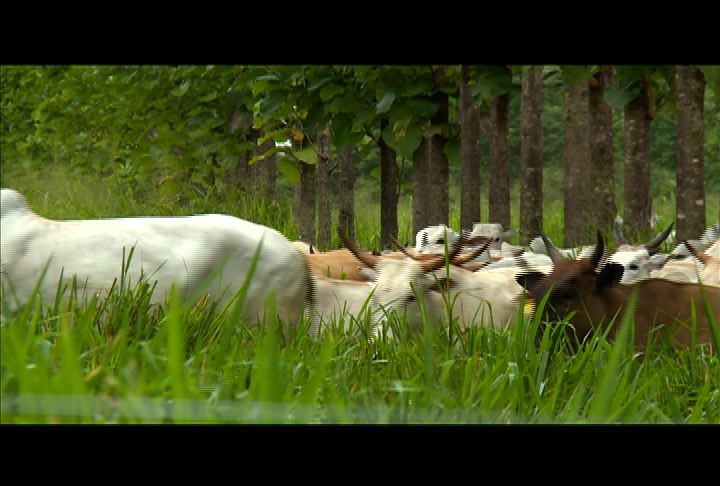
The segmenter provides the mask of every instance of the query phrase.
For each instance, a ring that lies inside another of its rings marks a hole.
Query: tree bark
[[[508,122],[509,96],[505,94],[494,99],[491,104],[492,134],[490,146],[489,183],[489,222],[502,224],[505,229],[509,228],[510,224],[509,170],[509,149],[508,145],[509,129]]]
[[[564,247],[572,247],[582,244],[588,244],[595,241],[595,229],[590,219],[592,205],[591,194],[592,185],[591,176],[591,161],[589,127],[589,101],[588,82],[584,81],[577,84],[567,86],[565,91],[563,117],[565,133],[564,154],[565,169],[564,174],[564,226],[565,232]]]
[[[624,168],[624,219],[627,225],[627,235],[630,240],[639,240],[647,236],[650,231],[650,222],[652,207],[652,203],[650,195],[650,118],[648,114],[648,104],[647,87],[643,82],[640,94],[624,106],[624,151],[625,155]]]
[[[272,155],[260,161],[255,164],[256,169],[257,187],[261,195],[268,200],[274,200],[278,168],[276,156]],[[256,149],[256,154],[261,154],[274,147],[274,140],[267,140]]]
[[[331,244],[332,208],[330,197],[329,178],[329,160],[330,156],[329,137],[329,129],[326,128],[318,133],[318,151],[317,174],[317,191],[318,205],[317,209],[318,217],[318,246],[321,251],[325,251],[329,249]]]
[[[397,206],[398,204],[398,174],[396,162],[396,154],[394,150],[388,146],[381,134],[378,144],[380,151],[381,181],[381,227],[380,242],[381,248],[391,248],[392,245],[388,235],[398,238]],[[381,132],[386,128],[388,123],[387,119],[383,118],[380,125]]]
[[[521,178],[520,223],[520,244],[525,245],[543,232],[543,133],[542,116],[543,106],[542,67],[531,67],[523,73],[522,82],[521,127]]]
[[[348,235],[354,238],[354,190],[355,172],[353,162],[354,154],[352,148],[346,148],[339,151],[339,161],[338,194],[339,204],[338,225],[343,228]],[[383,207],[383,201],[381,201],[381,212]],[[397,199],[394,206],[397,207]]]
[[[611,227],[617,212],[615,201],[615,183],[613,153],[612,120],[612,110],[604,99],[605,88],[609,86],[612,81],[613,71],[611,67],[596,73],[590,82],[589,95],[590,128],[591,138],[591,152],[593,188],[592,193],[594,211],[593,220],[598,229],[607,231]]]
[[[316,245],[315,228],[315,218],[316,214],[315,205],[316,173],[316,166],[298,161],[298,166],[300,174],[300,179],[296,185],[295,200],[295,218],[300,240],[310,244]],[[294,149],[298,150],[302,149],[302,143],[301,143]]]
[[[247,152],[243,152],[238,158],[237,164],[232,175],[232,179],[234,184],[240,191],[245,192],[251,191],[254,183],[251,169],[249,165],[249,155]]]
[[[702,71],[694,66],[676,66],[678,157],[676,196],[677,227],[676,232],[676,241],[699,238],[706,226],[706,212],[704,178],[704,97],[705,79]]]
[[[469,71],[467,66],[461,66],[460,107],[459,114],[461,130],[461,228],[472,229],[473,223],[481,221],[481,210],[480,147],[480,117],[479,110],[476,106],[469,85]]]
[[[449,215],[449,196],[448,192],[449,176],[448,160],[443,151],[447,138],[436,129],[438,125],[448,124],[449,103],[447,93],[437,91],[432,97],[439,107],[431,119],[430,129],[424,134],[420,145],[413,155],[413,196],[412,200],[413,216],[413,230],[415,235],[421,229],[431,225],[447,224]],[[437,78],[442,76],[442,68],[435,71],[435,87],[439,85]]]

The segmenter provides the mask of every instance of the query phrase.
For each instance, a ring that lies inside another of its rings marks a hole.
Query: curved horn
[[[445,255],[440,255],[430,260],[422,261],[421,265],[424,272],[432,272],[444,266],[445,262]],[[467,241],[467,235],[462,232],[458,240],[454,244],[448,255],[448,261],[453,262]]]
[[[627,240],[622,231],[623,219],[618,215],[614,220],[612,228],[615,241],[618,246],[623,244],[627,244]]]
[[[602,258],[604,251],[604,241],[601,232],[597,229],[597,243],[595,249],[593,253],[590,257],[589,260],[593,268],[597,268],[599,263]]]
[[[407,248],[407,246],[402,244],[395,238],[392,235],[388,234],[388,237],[395,246],[404,254],[408,257],[413,259],[419,261],[427,260],[436,258],[437,254],[426,254],[418,253],[414,250]]]
[[[462,255],[457,256],[451,263],[457,265],[461,265],[465,263],[474,259],[485,251],[489,246],[492,242],[496,240],[495,238],[488,240],[486,240],[474,250]]]
[[[703,253],[698,251],[689,241],[685,240],[682,243],[684,244],[692,256],[704,264],[708,264],[710,260],[709,256]]]
[[[343,243],[353,254],[357,259],[365,265],[371,268],[374,268],[380,260],[380,258],[368,252],[361,250],[355,241],[347,236],[341,226],[337,226],[338,235]]]
[[[541,237],[545,245],[547,253],[553,263],[564,260],[564,257],[560,253],[553,245],[543,233]]]
[[[659,234],[652,240],[644,245],[650,255],[654,255],[658,250],[660,245],[669,235],[674,224],[675,223],[671,223],[664,231]]]

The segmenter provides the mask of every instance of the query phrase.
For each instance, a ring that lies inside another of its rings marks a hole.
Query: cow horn
[[[434,271],[445,265],[445,255],[439,255],[432,259],[421,262],[422,270],[427,273]],[[463,247],[467,242],[467,235],[463,232],[454,244],[448,255],[448,261],[453,262]]]
[[[622,231],[623,219],[618,215],[614,220],[612,228],[615,241],[618,246],[623,244],[627,244],[627,241]]]
[[[541,237],[545,245],[547,253],[553,263],[564,260],[564,259],[560,253],[553,245],[547,237],[542,233]]]
[[[457,265],[461,265],[465,263],[474,259],[485,251],[493,241],[498,240],[495,238],[490,239],[485,239],[483,243],[474,250],[462,255],[458,255],[451,263]]]
[[[591,256],[589,260],[593,268],[597,268],[599,263],[602,258],[604,251],[604,241],[601,232],[597,229],[597,243],[594,251]]]
[[[660,244],[668,237],[673,227],[674,223],[671,223],[664,231],[659,234],[652,240],[644,245],[650,255],[654,255],[659,249]]]
[[[357,259],[365,265],[371,268],[374,268],[380,260],[380,257],[372,255],[371,253],[361,250],[356,242],[351,238],[347,236],[341,226],[339,224],[337,227],[338,234],[341,240],[344,244],[353,254]]]
[[[708,264],[710,257],[704,253],[700,252],[688,241],[684,240],[682,243],[684,244],[692,256],[704,264]]]

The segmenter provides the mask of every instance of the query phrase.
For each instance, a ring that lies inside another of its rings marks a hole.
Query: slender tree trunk
[[[276,156],[272,155],[256,163],[257,171],[257,185],[260,193],[265,198],[269,200],[274,200],[278,168]],[[256,149],[256,154],[262,154],[274,147],[274,140],[267,140]]]
[[[605,230],[611,228],[617,209],[615,202],[615,187],[612,128],[612,111],[609,105],[604,100],[604,90],[612,81],[612,68],[606,68],[599,72],[590,80],[589,97],[590,128],[591,138],[591,152],[593,189],[592,194],[593,204],[595,208],[594,222],[598,229]]]
[[[354,238],[354,190],[355,172],[353,162],[354,153],[352,148],[346,148],[339,151],[339,183],[338,194],[339,204],[338,225],[343,228],[348,235]],[[381,212],[384,203],[381,200]],[[398,202],[395,201],[395,208]]]
[[[391,242],[388,235],[398,238],[397,205],[398,203],[398,186],[397,182],[398,176],[395,151],[387,145],[381,135],[378,144],[380,151],[381,181],[381,227],[380,242],[381,248],[391,248]],[[386,128],[388,123],[387,119],[383,118],[381,121],[381,132]]]
[[[318,205],[317,209],[318,217],[318,247],[322,252],[330,248],[331,240],[332,214],[332,207],[330,198],[329,177],[329,160],[330,156],[329,137],[329,129],[327,128],[318,133],[318,151],[317,174],[317,189]]]
[[[431,225],[447,224],[449,213],[449,197],[448,193],[449,175],[448,159],[443,151],[447,139],[435,128],[439,125],[448,123],[449,103],[447,93],[437,92],[433,97],[439,108],[431,119],[431,127],[428,134],[424,134],[420,145],[413,155],[413,230],[415,235],[421,229]],[[434,72],[436,87],[440,84],[437,79],[444,75],[441,68]]]
[[[591,194],[592,187],[591,174],[591,161],[589,127],[589,101],[588,82],[584,81],[577,84],[566,86],[563,117],[565,132],[564,157],[565,166],[564,179],[564,223],[565,233],[564,246],[568,247],[592,243],[595,239],[595,229],[590,219],[592,203]]]
[[[520,213],[520,243],[526,245],[534,238],[543,232],[543,133],[542,116],[543,106],[542,67],[530,67],[522,76],[521,131],[522,135],[521,144],[521,190]]]
[[[236,167],[232,176],[233,183],[240,191],[245,192],[251,191],[253,187],[252,175],[251,169],[248,163],[250,155],[246,152],[243,152],[238,158]]]
[[[505,229],[509,228],[510,224],[509,169],[509,145],[508,141],[509,133],[508,119],[509,105],[509,96],[505,94],[494,99],[491,104],[492,134],[490,147],[489,186],[489,222],[502,224]]]
[[[624,106],[624,149],[625,153],[624,170],[624,218],[627,225],[627,234],[630,239],[638,240],[649,233],[652,204],[650,193],[650,118],[648,114],[648,105],[647,86],[643,83],[640,95]]]
[[[706,228],[706,212],[704,178],[704,97],[705,79],[702,71],[694,66],[677,66],[676,71],[678,152],[676,203],[677,221],[676,240],[697,239]]]
[[[469,85],[469,71],[467,66],[461,66],[460,98],[461,156],[461,228],[472,229],[473,223],[481,221],[481,202],[480,155],[480,117],[479,110],[475,105]]]
[[[330,200],[330,129],[326,128],[318,133],[318,159],[317,168],[318,228],[318,247],[322,252],[330,248],[330,233],[332,226],[332,204]]]
[[[316,211],[315,200],[316,178],[316,169],[315,165],[298,162],[298,166],[300,174],[300,179],[296,185],[295,200],[295,218],[297,225],[299,239],[310,244],[316,244],[315,231],[315,221]],[[298,143],[295,149],[298,150],[302,149],[302,143]]]

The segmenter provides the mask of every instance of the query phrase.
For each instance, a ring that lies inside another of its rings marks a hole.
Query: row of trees
[[[520,97],[521,157],[520,235],[523,243],[542,231],[543,119],[543,90],[563,90],[565,246],[592,242],[595,227],[607,228],[616,212],[611,110],[624,111],[624,216],[630,229],[647,230],[651,214],[650,183],[650,123],[661,110],[677,111],[677,237],[696,237],[705,227],[703,108],[706,85],[717,98],[720,79],[720,68],[687,66],[527,66],[343,66],[3,67],[0,74],[2,159],[66,162],[135,183],[129,186],[141,191],[140,181],[152,180],[156,189],[167,194],[231,187],[275,197],[277,173],[295,184],[296,223],[300,237],[327,249],[331,233],[330,175],[336,172],[338,183],[339,223],[353,234],[353,187],[358,161],[377,151],[381,190],[380,245],[389,246],[388,235],[398,235],[397,206],[405,166],[397,160],[411,161],[413,233],[428,225],[449,222],[449,158],[459,157],[461,180],[461,226],[468,227],[480,220],[482,176],[489,177],[489,220],[510,226],[509,106]],[[482,134],[489,134],[489,175],[480,174]]]

